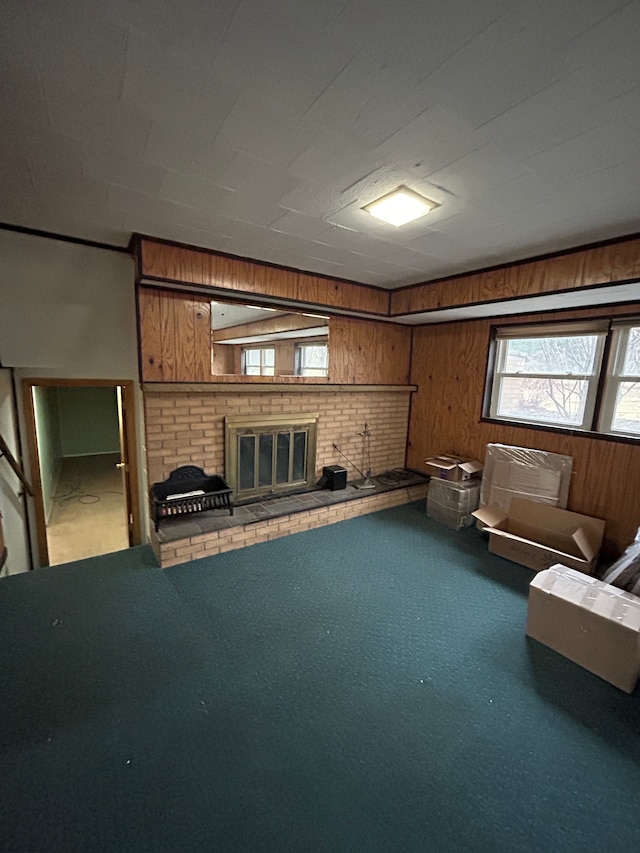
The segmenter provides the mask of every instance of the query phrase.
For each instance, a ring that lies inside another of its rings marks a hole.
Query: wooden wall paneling
[[[279,376],[286,375],[295,375],[295,356],[296,342],[292,340],[275,341],[275,375]]]
[[[139,287],[140,322],[140,345],[142,365],[142,377],[144,381],[191,381],[198,382],[211,380],[210,303],[187,295]]]
[[[307,301],[318,305],[371,312],[387,315],[390,294],[385,290],[298,272],[261,263],[232,258],[175,245],[163,244],[142,238],[139,247],[143,275],[187,284],[191,283],[247,293],[281,297],[285,299]]]
[[[329,340],[329,382],[336,384],[346,384],[353,383],[353,355],[350,351],[347,325],[342,318],[332,318],[330,325]]]
[[[196,339],[195,328],[195,316],[193,300],[180,294],[174,294],[173,299],[175,354],[175,367],[174,378],[178,381],[189,381],[188,377],[193,377],[193,381],[198,381],[195,360]]]
[[[609,258],[611,273],[611,281],[627,280],[640,277],[640,241],[635,240],[624,242],[610,246]]]
[[[161,300],[160,309],[161,345],[164,381],[181,381],[183,377],[179,370],[178,351],[176,336],[176,294],[171,293],[165,295]]]
[[[583,253],[575,253],[552,258],[540,263],[543,276],[541,284],[537,290],[544,292],[551,292],[578,287],[582,285],[582,271],[584,263]]]
[[[329,369],[331,382],[349,384],[408,384],[411,343],[411,328],[404,326],[367,321],[333,317],[331,321],[329,343]]]
[[[612,279],[612,246],[602,246],[589,250],[586,254],[583,280],[585,285],[590,285],[610,282]]]
[[[629,280],[640,276],[640,239],[633,239],[515,265],[394,291],[391,295],[391,316],[470,303],[492,301],[517,296],[523,296],[562,291],[612,282]]]
[[[410,297],[411,291],[405,288],[391,291],[390,296],[390,313],[396,315],[409,314],[411,301]]]
[[[215,378],[220,375],[232,374],[235,373],[235,367],[234,350],[237,348],[233,345],[212,344],[212,374]]]
[[[208,381],[211,377],[211,302],[193,299],[191,303],[193,313],[194,331],[194,364],[197,381]]]
[[[313,304],[317,304],[321,302],[320,295],[320,279],[300,272],[298,276],[298,297],[301,301],[305,301]]]
[[[532,292],[538,292],[542,290],[544,274],[544,266],[542,262],[532,262],[518,265],[512,268],[511,275],[514,281],[514,290],[516,295],[523,296]]]
[[[161,335],[161,302],[163,297],[161,292],[141,287],[138,290],[139,307],[141,372],[142,381],[162,381],[164,377]]]
[[[502,322],[507,323],[566,320],[602,316],[602,307],[521,318],[509,317],[415,328],[410,382],[419,386],[412,403],[407,465],[424,471],[424,460],[431,455],[447,452],[484,459],[487,443],[498,443],[533,448],[572,456],[574,460],[568,507],[575,511],[604,518],[607,522],[606,539],[602,557],[612,559],[630,543],[640,523],[640,505],[636,493],[640,475],[640,445],[612,441],[590,436],[574,436],[549,430],[538,430],[481,421],[481,410],[491,325]],[[614,317],[633,313],[633,305],[607,311]]]
[[[472,296],[472,301],[478,301],[484,299],[503,299],[515,295],[515,283],[514,279],[506,268],[500,268],[489,272],[483,275],[473,275],[465,279],[465,288]],[[457,294],[458,299],[465,299],[462,293]]]
[[[268,333],[275,333],[293,331],[312,328],[317,326],[328,325],[328,321],[319,320],[315,318],[293,313],[289,313],[285,315],[246,323],[212,331],[212,341],[222,341],[230,338],[243,337]]]

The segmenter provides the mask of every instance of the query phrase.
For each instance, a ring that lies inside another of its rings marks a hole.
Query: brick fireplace
[[[374,473],[404,467],[411,386],[250,385],[153,383],[144,385],[147,463],[149,484],[164,480],[172,470],[182,465],[197,465],[210,474],[228,476],[225,460],[225,419],[233,423],[245,418],[295,425],[301,413],[317,413],[315,444],[315,470],[308,476],[314,481],[319,479],[324,465],[345,464],[334,448],[334,443],[361,469],[364,463],[362,431],[366,421],[371,429],[370,453],[372,469]],[[173,541],[152,536],[152,542],[161,565],[166,566],[280,535],[382,508],[412,499],[414,493],[405,495],[370,495],[355,503],[304,513],[305,518],[280,519],[278,524],[251,525],[251,530],[234,529]],[[357,472],[349,470],[349,479],[359,479]]]

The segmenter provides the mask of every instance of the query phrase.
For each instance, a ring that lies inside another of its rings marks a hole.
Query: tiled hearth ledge
[[[151,532],[151,542],[159,564],[163,568],[329,524],[424,498],[427,490],[427,478],[420,474],[392,483],[382,475],[380,481],[374,478],[375,490],[360,490],[349,484],[346,489],[337,491],[319,490],[236,507],[233,517],[226,511],[218,510],[190,516],[186,519],[167,520],[161,523],[159,533]]]

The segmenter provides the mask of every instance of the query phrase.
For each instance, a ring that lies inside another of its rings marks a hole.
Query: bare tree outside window
[[[640,322],[636,319],[603,319],[560,325],[513,326],[497,329],[495,334],[488,413],[493,418],[516,422],[577,429],[636,438],[640,437]]]
[[[571,425],[582,425],[594,376],[599,340],[598,336],[577,336],[514,339],[502,342],[499,355],[501,380],[497,415],[538,421]]]

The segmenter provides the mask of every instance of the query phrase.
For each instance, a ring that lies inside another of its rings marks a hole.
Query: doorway
[[[140,542],[140,526],[133,383],[128,381],[94,380],[26,379],[23,384],[27,434],[33,467],[34,503],[40,564],[53,566],[125,549]]]

